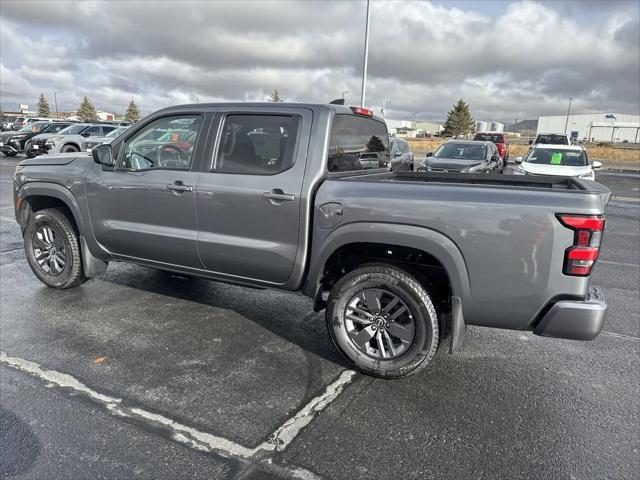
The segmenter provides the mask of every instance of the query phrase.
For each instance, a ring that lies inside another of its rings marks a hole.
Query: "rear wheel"
[[[326,313],[327,326],[333,341],[339,351],[356,369],[371,375],[387,378],[396,378],[413,373],[427,366],[437,349],[439,339],[438,318],[428,293],[413,275],[397,267],[385,264],[370,264],[348,273],[337,282],[329,296]]]
[[[14,157],[17,153],[18,152],[2,152],[4,156],[10,157]]]
[[[24,234],[24,241],[25,253],[29,264],[36,277],[46,285],[53,288],[64,289],[78,286],[86,280],[83,271],[78,237],[68,218],[58,209],[45,209],[30,215]]]

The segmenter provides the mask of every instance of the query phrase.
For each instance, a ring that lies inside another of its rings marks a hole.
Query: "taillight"
[[[598,257],[600,246],[605,225],[605,219],[604,215],[593,216],[585,215],[578,215],[560,214],[556,216],[564,226],[574,231],[574,240],[572,246],[566,249],[563,270],[564,274],[574,276],[586,276],[590,275],[594,264]]]

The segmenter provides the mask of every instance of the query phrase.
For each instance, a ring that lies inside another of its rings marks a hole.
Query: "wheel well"
[[[24,199],[20,207],[20,224],[24,226],[31,214],[44,209],[54,208],[60,210],[68,218],[77,234],[80,234],[73,213],[63,201],[55,197],[36,195],[31,195]]]
[[[415,275],[428,292],[441,319],[442,334],[448,335],[450,324],[451,302],[451,285],[447,271],[439,260],[428,253],[418,249],[390,244],[368,243],[353,243],[338,248],[329,258],[325,264],[321,284],[320,293],[327,293],[342,276],[364,264],[375,262],[392,264],[404,269]]]
[[[63,144],[60,149],[61,150],[66,147],[69,146],[73,146],[73,147],[78,149],[79,152],[81,149],[79,145],[77,143],[73,142],[69,142],[64,144]]]

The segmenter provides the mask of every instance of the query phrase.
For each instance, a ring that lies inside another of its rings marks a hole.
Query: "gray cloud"
[[[326,102],[349,90],[348,101],[358,103],[364,22],[364,2],[55,2],[4,1],[2,13],[2,77],[0,95],[4,109],[19,102],[34,103],[40,91],[65,90],[64,98],[72,107],[85,94],[104,107],[121,112],[132,97],[147,112],[174,103],[189,102],[194,94],[202,101],[263,100],[274,87],[288,100]],[[368,87],[369,105],[378,105],[387,96],[389,116],[441,119],[459,97],[470,103],[476,118],[508,120],[564,111],[568,96],[576,97],[575,110],[637,112],[640,108],[640,39],[640,22],[634,2],[552,2],[548,4],[526,1],[511,3],[499,17],[423,2],[373,2]]]

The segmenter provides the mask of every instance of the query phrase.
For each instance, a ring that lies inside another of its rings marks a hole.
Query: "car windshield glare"
[[[441,158],[465,160],[484,160],[486,155],[486,146],[467,143],[446,143],[438,148],[438,150],[432,155],[436,158]]]
[[[59,132],[61,135],[72,135],[81,133],[86,127],[87,129],[87,125],[81,125],[75,124],[77,125],[72,125],[64,129]]]
[[[581,150],[571,150],[549,149],[544,148],[542,149],[536,148],[527,157],[526,162],[534,164],[570,166],[586,166],[588,163],[586,153]]]
[[[106,135],[104,136],[107,138],[115,138],[125,131],[129,127],[120,127],[113,130]]]

